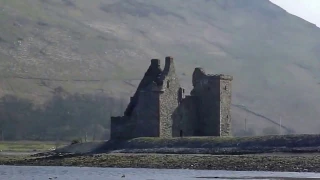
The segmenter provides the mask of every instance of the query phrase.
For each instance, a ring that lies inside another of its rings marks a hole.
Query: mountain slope
[[[233,91],[233,103],[277,122],[281,116],[283,125],[294,129],[299,133],[316,133],[320,125],[317,120],[320,115],[320,102],[319,89],[320,75],[317,70],[320,66],[320,30],[314,25],[292,15],[266,0],[166,0],[162,1],[150,0],[62,0],[0,0],[0,65],[1,69],[0,73],[2,94],[11,93],[25,97],[31,97],[39,101],[48,97],[51,89],[60,85],[73,92],[94,92],[102,89],[114,95],[129,98],[147,67],[151,58],[163,58],[168,55],[174,56],[181,83],[190,90],[191,86],[190,76],[195,66],[203,66],[208,73],[226,73],[234,76]],[[272,126],[269,122],[235,105],[232,110],[235,126],[239,127],[247,117],[249,127],[257,128],[257,134],[262,130],[258,128]],[[38,76],[44,79],[31,79]],[[79,79],[88,81],[74,81]]]

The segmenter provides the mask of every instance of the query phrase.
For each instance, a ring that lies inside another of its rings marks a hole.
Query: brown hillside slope
[[[278,122],[281,115],[283,125],[293,128],[299,133],[319,133],[320,122],[316,119],[320,116],[319,74],[317,70],[320,68],[320,30],[314,25],[292,15],[266,0],[166,0],[160,1],[150,0],[25,0],[0,0],[0,76],[1,94],[13,93],[20,96],[41,100],[47,98],[51,89],[60,85],[73,92],[95,92],[101,90],[120,96],[129,98],[147,67],[151,58],[164,58],[167,54],[174,57],[179,75],[184,86],[191,89],[190,75],[195,66],[200,66],[212,73],[227,73],[234,76],[233,95],[233,103],[251,111],[247,111],[233,106],[233,118],[236,127],[243,126],[244,118],[248,118],[248,128],[273,126],[270,122],[249,112],[254,112]],[[30,79],[32,77],[40,77],[52,80]],[[89,81],[71,81],[79,79]],[[257,129],[257,133],[262,131]]]

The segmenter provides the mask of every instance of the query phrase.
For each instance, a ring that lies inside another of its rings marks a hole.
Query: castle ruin
[[[234,77],[227,75],[214,75],[206,74],[202,68],[195,68],[192,79],[193,88],[190,95],[185,95],[185,90],[181,87],[177,76],[175,72],[174,62],[172,57],[166,57],[164,69],[161,69],[159,59],[152,59],[149,67],[138,87],[126,109],[123,116],[117,117],[111,117],[111,139],[127,139],[139,137],[161,137],[166,138],[184,136],[231,136],[231,114],[230,110],[231,104],[231,82]]]

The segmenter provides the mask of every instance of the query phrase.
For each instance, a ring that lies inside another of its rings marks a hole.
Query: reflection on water
[[[122,180],[126,179],[133,180],[189,180],[212,179],[219,180],[226,179],[224,180],[232,179],[243,180],[247,179],[254,180],[252,179],[262,180],[276,180],[293,179],[297,180],[308,179],[320,179],[320,174],[314,173],[293,173],[259,172],[245,172],[223,171],[199,170],[175,170],[153,169],[135,169],[105,168],[72,167],[33,167],[23,166],[25,167],[17,166],[0,166],[0,180],[39,180],[52,179],[63,180]]]

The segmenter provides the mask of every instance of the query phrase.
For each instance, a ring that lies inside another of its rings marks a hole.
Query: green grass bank
[[[239,137],[193,137],[171,138],[166,139],[158,138],[138,138],[129,140],[117,141],[110,141],[103,143],[92,152],[99,153],[113,152],[122,153],[152,153],[175,154],[214,154],[218,155],[229,154],[229,155],[240,154],[270,153],[275,152],[286,152],[295,153],[318,152],[320,145],[320,135],[276,135],[272,136]]]
[[[67,145],[67,143],[60,143],[45,141],[0,141],[0,152],[36,152],[51,151],[57,148],[62,147]]]

